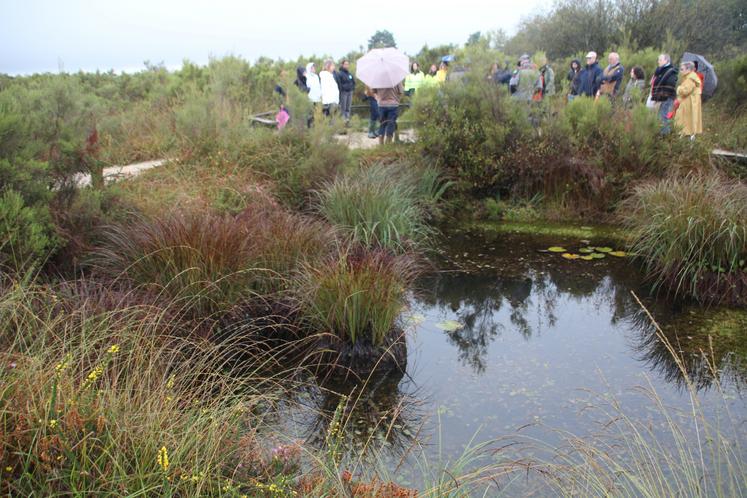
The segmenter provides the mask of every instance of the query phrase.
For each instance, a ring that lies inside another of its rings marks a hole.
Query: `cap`
[[[597,56],[596,52],[592,51],[590,51],[586,54],[586,58],[596,58]]]

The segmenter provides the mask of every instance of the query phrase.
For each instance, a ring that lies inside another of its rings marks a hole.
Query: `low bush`
[[[426,242],[432,230],[425,224],[425,211],[420,199],[432,195],[439,195],[439,190],[433,191],[437,182],[431,178],[429,186],[423,184],[419,190],[414,175],[404,172],[396,165],[374,165],[347,175],[341,175],[318,192],[319,211],[331,223],[350,235],[353,240],[369,246],[379,246],[396,250],[404,250],[412,245]]]
[[[690,296],[701,301],[747,304],[744,293],[747,289],[747,186],[738,181],[729,180],[713,175],[691,175],[684,178],[671,178],[637,187],[621,208],[621,213],[630,231],[633,251],[642,258],[650,276],[658,286],[664,286],[677,295]]]
[[[0,197],[0,271],[9,270],[16,272],[22,272],[31,267],[43,263],[58,244],[58,240],[54,234],[48,210],[43,207],[31,207],[26,205],[21,195],[13,190],[5,190]]]
[[[392,330],[405,303],[407,290],[414,277],[414,264],[408,256],[396,255],[384,249],[368,249],[357,246],[344,247],[336,254],[317,265],[306,265],[300,278],[301,300],[310,325],[316,332],[329,332],[349,342],[367,341],[376,346],[381,345],[388,333]]]
[[[439,87],[421,89],[414,100],[412,109],[418,137],[418,147],[452,178],[458,191],[464,193],[494,192],[504,179],[504,167],[503,156],[520,141],[529,138],[529,123],[522,109],[510,100],[505,90],[480,78],[471,77],[462,81],[449,83]]]

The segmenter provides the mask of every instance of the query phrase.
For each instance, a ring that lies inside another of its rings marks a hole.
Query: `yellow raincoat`
[[[701,80],[694,71],[685,75],[682,82],[677,88],[677,99],[679,102],[679,107],[675,115],[675,123],[682,128],[682,134],[689,136],[702,133],[702,124],[701,101],[702,87]]]

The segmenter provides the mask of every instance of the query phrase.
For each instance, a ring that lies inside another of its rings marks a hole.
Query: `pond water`
[[[405,376],[371,381],[366,388],[352,391],[357,406],[350,415],[348,445],[371,449],[400,483],[423,485],[419,475],[423,458],[431,462],[455,461],[469,445],[522,433],[550,446],[561,442],[559,430],[585,436],[597,430],[599,410],[589,409],[614,400],[626,416],[649,423],[665,444],[668,436],[661,410],[650,400],[652,390],[664,405],[688,414],[691,401],[680,369],[631,293],[636,291],[683,359],[683,366],[695,383],[704,415],[713,422],[728,409],[731,416],[741,421],[747,418],[747,406],[742,394],[747,376],[747,324],[741,312],[671,304],[668,300],[651,295],[632,259],[609,257],[592,261],[565,260],[558,254],[537,252],[558,244],[570,249],[589,244],[568,235],[561,237],[511,234],[502,230],[453,229],[445,231],[432,269],[419,281],[404,319],[408,332],[408,364]],[[300,393],[283,415],[288,434],[319,441],[325,438],[327,418],[339,401],[338,392],[350,392],[350,385],[319,387]],[[607,240],[590,240],[591,245],[613,245]],[[747,430],[743,423],[736,436],[742,438]],[[715,368],[702,358],[705,350]]]

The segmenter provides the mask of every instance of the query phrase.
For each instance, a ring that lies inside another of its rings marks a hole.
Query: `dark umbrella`
[[[694,53],[685,52],[682,58],[682,62],[696,62],[698,67],[697,71],[703,74],[704,78],[704,83],[702,91],[702,100],[705,101],[712,97],[718,85],[718,79],[715,71],[713,65],[702,56]]]

